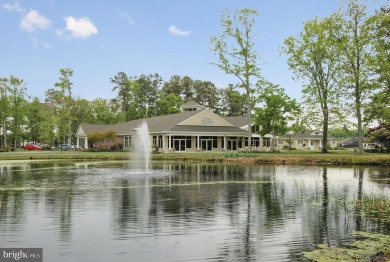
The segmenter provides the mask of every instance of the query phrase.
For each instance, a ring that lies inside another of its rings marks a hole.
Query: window
[[[270,147],[270,138],[263,138],[263,147]]]
[[[252,133],[258,133],[260,130],[260,126],[258,125],[253,125],[251,129]]]
[[[260,138],[258,137],[252,137],[252,147],[259,147],[260,145]]]
[[[259,147],[260,145],[260,137],[252,137],[251,140],[252,141],[251,146],[254,147]],[[248,139],[246,136],[245,141],[245,145],[247,148],[248,144]],[[241,142],[241,139],[240,140]]]
[[[125,136],[124,139],[124,148],[129,148],[131,145],[131,137],[127,136]]]
[[[158,145],[159,148],[162,148],[162,135],[157,135],[159,136],[153,136],[153,140],[152,142],[153,144],[151,145]]]
[[[184,150],[189,149],[192,147],[192,143],[191,136],[172,136],[171,141],[171,148],[175,148],[176,151],[186,151]]]
[[[213,149],[218,147],[218,137],[216,136],[200,136],[199,139],[200,145],[198,145],[198,140],[195,142],[197,143],[196,146],[197,148],[201,148],[206,151],[210,151]]]
[[[212,125],[213,123],[212,119],[208,118],[203,118],[201,121],[201,125]]]

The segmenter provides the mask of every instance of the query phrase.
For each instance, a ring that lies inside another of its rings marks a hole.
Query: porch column
[[[76,147],[79,148],[79,139],[81,138],[77,137],[76,142]]]
[[[202,148],[200,146],[200,137],[198,134],[197,139],[197,149],[198,149]]]
[[[225,134],[224,139],[224,148],[226,151],[227,147],[227,138]]]
[[[88,149],[88,139],[89,138],[85,137],[84,144],[85,149]]]
[[[169,135],[168,138],[168,149],[171,149],[171,135]]]
[[[166,138],[165,134],[162,134],[162,146],[163,152],[165,152],[166,146]]]

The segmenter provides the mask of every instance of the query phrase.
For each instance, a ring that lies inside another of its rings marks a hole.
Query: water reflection
[[[390,234],[390,223],[369,220],[349,203],[377,191],[390,196],[388,168],[293,166],[261,165],[257,166],[169,163],[153,163],[153,173],[145,175],[130,171],[131,162],[91,162],[67,163],[45,162],[8,163],[0,168],[0,245],[5,247],[24,246],[43,247],[47,261],[93,261],[111,261],[127,259],[134,261],[190,261],[194,260],[211,261],[303,261],[302,251],[311,250],[317,244],[339,245],[352,238],[352,231],[359,230]]]

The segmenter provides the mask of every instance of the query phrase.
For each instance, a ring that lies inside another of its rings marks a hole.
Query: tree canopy
[[[260,77],[260,69],[258,65],[258,53],[255,47],[254,37],[255,33],[254,30],[255,20],[258,15],[258,11],[246,8],[245,8],[240,10],[235,10],[232,15],[229,10],[225,9],[221,17],[221,25],[222,31],[221,35],[212,37],[210,41],[212,46],[212,49],[218,58],[218,62],[213,62],[212,64],[217,66],[227,74],[234,75],[239,81],[239,86],[245,89],[246,95],[246,103],[249,126],[251,126],[252,102],[251,95],[253,86]],[[251,130],[249,127],[248,132],[248,141],[251,141]],[[249,142],[247,147],[251,147],[251,143]]]

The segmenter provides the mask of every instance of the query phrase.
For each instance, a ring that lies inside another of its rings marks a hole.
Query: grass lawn
[[[380,153],[365,153],[361,155],[355,154],[349,150],[333,150],[325,154],[315,150],[294,150],[290,151],[284,151],[277,153],[241,153],[237,152],[223,153],[175,153],[153,154],[151,160],[187,161],[216,162],[258,163],[298,164],[335,164],[390,165],[390,154]],[[0,152],[0,161],[5,160],[47,160],[52,159],[75,160],[127,160],[132,158],[130,152],[103,152],[59,151],[17,151],[15,152]]]

